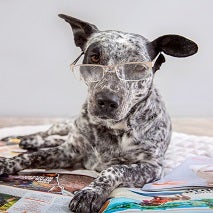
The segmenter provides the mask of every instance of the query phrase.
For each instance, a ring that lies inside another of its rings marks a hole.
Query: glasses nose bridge
[[[104,65],[104,70],[108,72],[110,72],[110,69],[112,72],[115,71],[115,69],[116,65],[106,65],[105,67]]]
[[[104,66],[104,74],[103,78],[105,76],[106,78],[106,73],[108,75],[109,73],[109,75],[113,74],[117,75],[115,76],[118,77],[116,70],[116,65],[106,65],[108,66]]]
[[[104,69],[105,74],[111,74],[115,73],[117,75],[116,69],[116,65],[112,65],[110,66],[105,66]]]

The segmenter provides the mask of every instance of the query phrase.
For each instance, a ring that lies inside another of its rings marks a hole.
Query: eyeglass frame
[[[118,74],[117,73],[116,68],[117,66],[121,66],[127,64],[142,64],[147,66],[150,71],[154,66],[157,59],[160,54],[160,53],[156,55],[156,57],[151,61],[137,62],[131,62],[121,63],[114,65],[110,66],[106,65],[94,64],[80,64],[76,65],[76,64],[84,53],[83,51],[73,62],[73,63],[70,64],[70,68],[73,73],[74,73],[74,67],[81,66],[93,66],[102,67],[103,69],[103,74],[102,79],[104,78],[105,74],[105,73],[109,72],[110,73],[115,73],[118,78],[123,81],[129,81],[133,82],[140,81],[143,79],[135,80],[128,80],[120,78]],[[99,82],[100,80],[96,81],[88,81],[92,83],[96,82]],[[111,69],[114,71],[109,71],[107,70]]]

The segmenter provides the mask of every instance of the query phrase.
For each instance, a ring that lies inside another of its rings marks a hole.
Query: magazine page
[[[163,212],[184,212],[182,213],[191,212],[213,212],[213,190],[211,189],[184,190],[174,191],[164,191],[154,192],[142,191],[141,189],[129,188],[119,188],[114,190],[112,194],[110,199],[106,201],[102,208],[100,212],[104,213],[123,212],[148,212],[152,213],[154,212],[158,213]]]
[[[19,145],[15,143],[7,143],[7,144],[4,142],[0,141],[0,157],[6,157],[8,158],[16,156],[22,153],[26,152],[26,150],[24,150],[20,148],[19,149]]]
[[[70,212],[69,207],[68,209],[69,203],[72,197],[68,196],[64,196],[52,194],[41,192],[32,191],[8,186],[4,186],[0,185],[0,212],[16,213],[25,212],[47,213],[66,213]]]
[[[210,158],[198,156],[196,157],[192,157],[185,160],[181,165],[177,167],[171,172],[167,175],[163,177],[159,180],[155,182],[147,184],[146,183],[142,189],[143,190],[156,191],[163,190],[183,188],[208,187],[213,187],[213,158]]]
[[[57,194],[66,195],[70,195],[72,196],[74,192],[79,190],[88,185],[94,180],[94,177],[84,175],[74,174],[70,174],[48,173],[43,173],[45,174],[39,173],[37,174],[35,173],[31,174],[19,175],[12,175],[0,176],[0,185],[11,186],[24,189],[33,190],[44,192],[47,192]]]

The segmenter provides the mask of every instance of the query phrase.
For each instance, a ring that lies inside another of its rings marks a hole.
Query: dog
[[[94,25],[60,13],[59,17],[68,22],[72,29],[76,46],[81,48],[82,53],[71,66],[72,70],[78,73],[88,86],[88,95],[79,115],[73,122],[67,121],[55,124],[48,131],[20,137],[20,147],[26,149],[38,149],[32,152],[22,154],[12,158],[0,158],[0,174],[14,174],[21,170],[29,168],[43,168],[47,169],[73,167],[78,165],[84,168],[100,172],[99,176],[90,184],[75,194],[69,205],[70,210],[77,212],[98,212],[109,195],[118,186],[131,187],[141,187],[146,183],[154,181],[160,178],[163,171],[163,163],[164,155],[170,142],[172,129],[171,121],[161,97],[153,82],[155,73],[165,61],[164,54],[176,57],[187,57],[196,53],[198,49],[197,43],[179,35],[164,35],[152,41],[148,40],[141,35],[111,30],[107,31],[101,31]],[[83,54],[84,56],[82,65],[75,64]],[[41,149],[47,147],[48,151]]]

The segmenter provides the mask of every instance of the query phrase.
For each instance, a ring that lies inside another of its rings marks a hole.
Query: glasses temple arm
[[[75,65],[79,60],[84,53],[83,51],[73,62],[71,65]]]
[[[158,70],[160,69],[161,65],[165,62],[165,58],[163,54],[159,53],[157,58],[155,58],[157,59],[153,61],[153,65],[154,63],[153,68],[153,73],[154,73]]]

